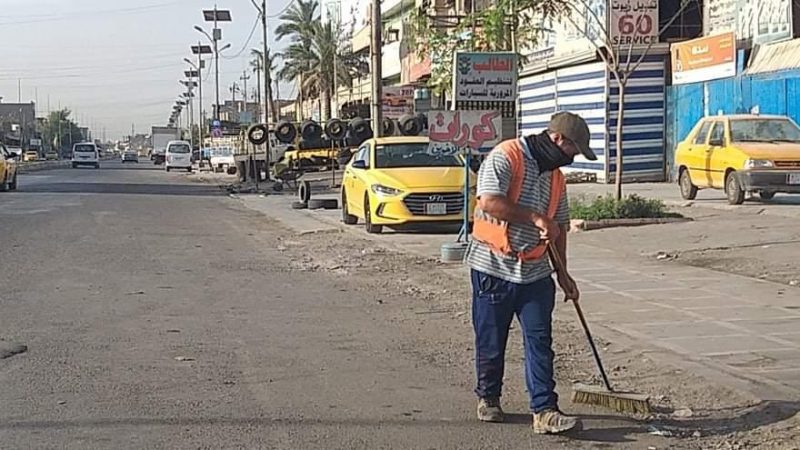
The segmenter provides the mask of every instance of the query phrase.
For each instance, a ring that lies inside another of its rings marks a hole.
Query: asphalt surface
[[[26,344],[28,351],[0,360],[0,448],[459,448],[647,448],[648,436],[627,439],[627,432],[646,433],[644,427],[615,423],[615,432],[580,438],[535,436],[529,428],[529,416],[520,410],[504,425],[479,424],[474,418],[475,398],[464,386],[470,384],[471,371],[429,363],[413,349],[399,351],[396,342],[417,332],[413,321],[394,323],[381,316],[367,286],[336,273],[308,273],[293,267],[277,241],[290,235],[281,226],[233,201],[214,186],[189,182],[183,174],[163,172],[145,161],[137,165],[106,162],[101,169],[54,170],[21,176],[19,192],[0,194],[0,341]],[[508,370],[515,378],[521,374],[516,366]]]

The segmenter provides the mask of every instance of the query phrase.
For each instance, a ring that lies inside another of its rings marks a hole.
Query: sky
[[[21,84],[21,102],[37,101],[37,116],[46,116],[48,109],[69,108],[82,126],[91,125],[95,137],[102,138],[103,129],[109,141],[129,135],[133,126],[137,133],[149,132],[150,126],[165,126],[175,101],[185,89],[178,82],[189,67],[184,58],[196,60],[189,47],[207,39],[193,28],[198,24],[210,32],[213,25],[204,23],[202,9],[213,9],[214,0],[16,0],[0,0],[0,43],[0,96],[5,104],[18,102],[18,85]],[[232,98],[228,88],[242,76],[250,61],[250,48],[262,48],[262,33],[259,21],[248,44],[248,38],[257,22],[257,12],[250,0],[217,0],[218,8],[231,10],[233,22],[222,24],[223,38],[221,45],[232,44],[220,59],[220,102]],[[268,0],[268,11],[271,46],[277,52],[286,42],[275,43],[272,32],[279,22],[276,17],[293,0]],[[213,71],[205,71],[203,88],[204,107],[210,116],[214,90]],[[293,96],[292,86],[283,84],[280,88],[282,98]],[[248,91],[256,87],[256,76],[249,70]],[[206,68],[213,68],[213,61],[207,61]]]

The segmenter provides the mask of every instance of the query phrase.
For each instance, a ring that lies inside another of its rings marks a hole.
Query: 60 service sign
[[[658,42],[659,34],[659,27],[658,0],[611,0],[609,6],[609,32],[612,44],[616,46],[629,45],[645,45]]]

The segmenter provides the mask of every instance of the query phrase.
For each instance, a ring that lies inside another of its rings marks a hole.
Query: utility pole
[[[383,135],[382,98],[382,31],[381,4],[380,0],[372,0],[371,29],[371,44],[370,49],[371,53],[372,97],[372,110],[371,112],[373,133],[375,137],[380,137]]]
[[[338,77],[338,50],[339,40],[341,3],[337,0],[329,3],[328,14],[333,26],[335,43],[333,55],[333,111],[332,113],[333,117],[339,117],[339,100]],[[336,8],[336,11],[332,13],[331,8],[334,4]]]
[[[266,120],[266,111],[263,107],[262,103],[261,80],[262,63],[260,59],[256,57],[256,67],[252,70],[257,76],[257,99],[259,114],[258,118],[255,120],[262,121],[262,117]],[[267,121],[263,119],[263,123],[267,123]]]
[[[244,100],[244,110],[246,116],[248,112],[248,96],[247,83],[248,81],[251,77],[248,75],[246,70],[245,70],[241,78],[239,79],[243,81],[243,85],[244,93],[243,92]]]
[[[21,79],[18,79],[18,103],[22,104],[21,97]]]

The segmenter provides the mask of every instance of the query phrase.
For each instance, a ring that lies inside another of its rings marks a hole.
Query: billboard
[[[414,86],[387,86],[382,88],[382,113],[384,118],[398,119],[403,116],[408,114],[412,114],[414,110]]]
[[[735,57],[736,49],[734,33],[730,32],[718,35],[700,38],[671,45],[672,79],[673,84],[684,84],[729,77],[734,76],[736,72],[736,61]]]
[[[454,85],[454,96],[456,101],[494,101],[515,102],[517,93],[517,57],[515,53],[507,52],[456,52],[454,59],[453,81]]]
[[[658,42],[659,34],[659,21],[658,0],[611,0],[609,14],[609,36],[613,45],[645,45]]]
[[[752,44],[763,44],[792,38],[793,34],[792,21],[792,0],[705,0],[704,5],[704,35],[713,35],[726,32],[733,32],[738,39],[750,40]]]

